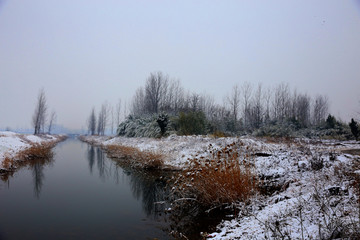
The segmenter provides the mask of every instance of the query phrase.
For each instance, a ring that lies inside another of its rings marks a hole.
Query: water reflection
[[[33,180],[34,188],[33,186],[34,191],[34,195],[38,198],[40,198],[40,195],[41,191],[45,178],[44,170],[46,166],[51,166],[53,163],[53,158],[49,158],[45,159],[36,159],[29,162],[29,165],[32,171]]]
[[[94,172],[93,171],[93,168],[95,160],[95,151],[93,146],[92,145],[88,145],[87,157],[89,164],[90,173]]]
[[[29,170],[31,170],[33,181],[33,189],[35,197],[39,199],[40,197],[41,191],[45,178],[44,170],[47,166],[51,166],[52,165],[54,161],[53,157],[50,158],[32,159],[32,160],[21,162],[17,162],[17,166],[19,170],[19,168],[28,167]],[[1,175],[1,179],[2,181],[7,183],[7,187],[10,188],[10,181],[11,177],[13,177],[15,172],[10,172]]]
[[[118,184],[120,180],[124,181],[128,181],[134,197],[142,202],[142,207],[147,216],[148,217],[158,215],[155,213],[163,212],[165,206],[164,202],[169,194],[167,189],[166,180],[166,174],[159,171],[152,171],[152,172],[133,169],[129,165],[129,164],[120,160],[112,160],[107,158],[105,152],[98,147],[88,145],[87,156],[90,172],[93,173],[93,167],[96,165],[99,176],[103,181],[108,180],[113,180]]]
[[[127,172],[129,176],[129,182],[134,197],[138,200],[142,200],[142,208],[147,216],[158,216],[157,212],[158,213],[163,213],[165,208],[168,205],[166,201],[168,200],[169,193],[169,189],[166,180],[169,174],[169,173],[158,171],[152,171],[136,170],[132,169],[128,166],[122,166],[123,170]],[[120,161],[117,165],[123,165]]]

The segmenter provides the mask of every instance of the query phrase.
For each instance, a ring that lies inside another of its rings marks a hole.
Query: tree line
[[[287,83],[281,83],[271,87],[265,87],[260,83],[255,85],[249,82],[234,85],[224,98],[223,103],[217,103],[213,96],[192,92],[183,88],[179,80],[171,79],[168,75],[161,72],[152,72],[146,80],[144,86],[140,86],[135,92],[130,103],[127,121],[133,121],[137,119],[150,119],[149,121],[157,121],[162,133],[164,129],[164,121],[157,118],[151,120],[151,116],[161,116],[164,120],[164,114],[170,117],[165,121],[169,129],[171,126],[177,133],[190,134],[201,134],[215,132],[223,132],[233,135],[252,132],[265,126],[287,123],[291,123],[298,128],[306,128],[316,126],[326,122],[329,112],[329,101],[327,96],[319,94],[315,96],[311,96],[306,93],[302,93],[295,89],[291,89]],[[88,119],[88,126],[89,134],[95,134],[104,135],[107,124],[111,124],[111,133],[113,133],[114,125],[118,127],[120,123],[119,117],[121,104],[116,107],[116,114],[112,107],[104,103],[96,118],[94,107]],[[143,126],[147,125],[142,121],[136,120]],[[132,124],[132,128],[137,127]],[[116,115],[116,121],[113,120]]]
[[[110,125],[110,133],[113,134],[115,129],[119,126],[121,119],[121,109],[122,103],[120,98],[118,102],[115,107],[115,108],[111,106],[108,102],[105,101],[102,105],[98,114],[97,116],[96,114],[95,107],[92,108],[90,115],[88,118],[87,123],[88,133],[91,135],[105,135],[106,128]],[[125,107],[125,111],[126,113],[126,109]]]
[[[291,119],[297,122],[303,127],[320,124],[327,117],[329,106],[328,98],[324,95],[318,95],[312,98],[307,93],[299,93],[296,89],[291,90],[288,84],[282,83],[272,88],[266,88],[260,83],[256,85],[246,82],[240,85],[235,84],[225,98],[224,104],[217,104],[212,96],[186,91],[181,85],[180,80],[172,80],[166,75],[160,72],[150,74],[145,83],[145,86],[139,87],[134,94],[131,104],[131,114],[135,116],[141,116],[163,112],[173,115],[177,115],[181,112],[203,112],[208,120],[222,129],[235,132],[239,130],[254,129],[261,127],[264,124],[273,121],[282,122]],[[220,126],[225,124],[226,122],[227,126]]]

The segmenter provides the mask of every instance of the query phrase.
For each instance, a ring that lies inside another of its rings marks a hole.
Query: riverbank
[[[5,173],[15,171],[17,168],[19,163],[36,158],[43,158],[50,157],[51,153],[51,148],[55,146],[57,142],[63,141],[67,137],[64,135],[54,135],[44,134],[40,135],[18,134],[13,132],[5,131],[0,133],[0,173]]]
[[[203,161],[203,166],[207,165],[206,161],[216,154],[229,148],[233,143],[237,143],[239,153],[243,153],[244,159],[251,164],[253,173],[257,176],[258,186],[256,193],[246,202],[233,202],[237,210],[232,220],[222,222],[214,233],[208,234],[203,233],[207,238],[220,239],[269,239],[284,238],[295,239],[354,238],[359,237],[360,227],[359,187],[360,181],[360,162],[359,151],[353,150],[360,148],[359,144],[353,141],[318,140],[302,139],[275,139],[243,137],[239,138],[215,138],[199,136],[172,136],[160,139],[111,137],[85,136],[83,140],[100,146],[118,146],[135,148],[139,151],[154,152],[163,156],[164,165],[183,170],[191,167],[191,160],[195,159],[199,162]]]

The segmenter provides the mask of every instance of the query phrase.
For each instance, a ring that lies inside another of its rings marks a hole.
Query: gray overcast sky
[[[219,103],[234,84],[248,81],[256,84],[261,81],[267,87],[283,82],[289,83],[290,87],[311,95],[326,94],[330,100],[332,113],[347,121],[360,110],[360,1],[350,0],[266,1],[188,0],[175,1],[63,0],[0,0],[0,127],[29,127],[39,89],[43,87],[46,93],[49,107],[57,112],[58,123],[70,128],[80,128],[84,125],[93,105],[98,109],[105,100],[115,105],[118,98],[129,101],[136,88],[143,85],[150,72],[162,71],[171,77],[180,79],[186,89],[215,96]]]

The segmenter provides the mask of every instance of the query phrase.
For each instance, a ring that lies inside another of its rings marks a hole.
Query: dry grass
[[[16,156],[17,159],[23,161],[27,160],[40,159],[48,159],[53,157],[52,147],[55,145],[52,143],[43,143],[41,144],[33,144],[31,147],[24,150],[18,153]]]
[[[4,161],[3,159],[2,164],[1,166],[6,169],[11,169],[13,165],[13,161],[14,163],[13,159],[8,156],[5,156]]]
[[[56,142],[49,142],[51,143],[33,144],[30,147],[23,150],[19,152],[14,156],[13,157],[7,156],[5,156],[4,161],[3,159],[1,167],[5,169],[4,171],[11,171],[22,165],[22,161],[23,162],[36,159],[50,159],[54,156],[53,155],[52,149]]]
[[[221,149],[217,150],[210,145],[209,150],[211,154],[211,158],[205,159],[202,157],[190,159],[190,164],[189,168],[178,176],[175,182],[175,194],[184,199],[193,199],[200,203],[201,206],[208,207],[215,207],[240,201],[245,201],[257,191],[258,182],[254,173],[252,163],[252,154],[249,147],[245,147],[241,142],[235,142]]]
[[[153,152],[149,151],[142,151],[135,147],[132,147],[120,145],[107,145],[102,147],[105,148],[105,149],[107,153],[110,158],[116,158],[126,160],[134,167],[139,167],[147,169],[161,169],[164,165],[164,156],[160,153]]]

